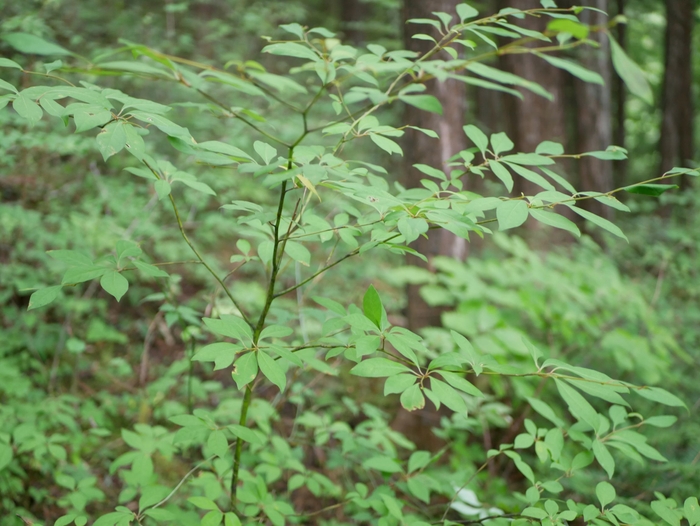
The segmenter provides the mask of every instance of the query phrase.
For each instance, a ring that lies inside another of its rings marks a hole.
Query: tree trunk
[[[601,32],[592,32],[588,38],[599,43],[599,48],[587,47],[582,49],[580,60],[583,66],[598,73],[603,77],[604,85],[589,83],[574,79],[577,114],[576,119],[577,149],[581,152],[604,150],[612,143],[612,108],[611,91],[612,69],[609,39]],[[587,155],[578,162],[581,190],[604,192],[613,189],[613,164]],[[602,13],[591,10],[585,10],[580,15],[581,21],[594,26],[605,26],[608,22],[608,17]],[[594,200],[589,200],[582,202],[588,210],[607,219],[612,219],[614,210]],[[610,7],[608,0],[588,0],[582,4],[607,12]]]
[[[364,32],[361,25],[362,21],[371,19],[367,12],[371,5],[360,3],[360,0],[341,0],[341,25],[344,34],[345,40],[356,46],[360,45],[364,42],[365,38]]]
[[[626,100],[626,89],[623,79],[618,75],[614,73],[614,80],[612,85],[615,111],[613,130],[614,144],[624,148],[626,143],[625,124],[626,114],[625,110]],[[626,186],[628,161],[615,162],[614,171],[614,187]],[[617,24],[616,29],[616,37],[619,44],[625,51],[627,49],[626,34],[626,24]],[[625,10],[625,0],[617,0],[617,16],[624,16]]]
[[[554,97],[551,101],[526,89],[518,88],[523,98],[506,97],[507,113],[510,117],[507,127],[508,132],[515,145],[515,150],[519,152],[533,152],[542,141],[548,140],[566,144],[566,119],[565,102],[566,78],[563,72],[536,56],[527,54],[505,55],[501,61],[504,69],[528,80],[538,83]],[[533,195],[543,190],[534,184],[519,177],[515,177],[514,194]],[[516,23],[531,30],[543,31],[548,20],[544,17],[538,18],[530,16]],[[540,1],[534,0],[523,0],[516,6],[522,10],[541,7]],[[530,227],[537,227],[541,223],[529,221],[525,224]],[[503,7],[511,2],[504,2]]]
[[[407,105],[404,116],[404,122],[415,126],[435,130],[440,137],[439,141],[415,130],[407,129],[404,146],[406,169],[403,183],[408,187],[420,187],[420,180],[427,177],[411,166],[420,163],[447,170],[447,162],[449,158],[466,147],[466,139],[462,129],[466,107],[466,91],[464,83],[452,80],[444,82],[432,81],[428,83],[426,93],[433,95],[439,99],[443,107],[443,115],[429,113]],[[431,268],[431,261],[435,256],[442,255],[465,259],[467,251],[466,241],[445,230],[431,230],[428,239],[420,237],[413,246],[428,257],[427,268]],[[427,305],[419,295],[419,286],[409,286],[408,293],[407,319],[409,328],[413,330],[428,326],[440,324],[441,311]],[[438,0],[426,1],[404,0],[403,11],[403,20],[415,18],[433,18],[432,11],[440,11],[455,15],[455,7],[461,0]],[[408,24],[405,28],[404,42],[407,49],[423,53],[432,48],[428,42],[411,38],[414,33],[425,32],[425,27]],[[423,262],[410,255],[410,264],[426,266]],[[439,39],[439,34],[434,34],[435,39]]]
[[[666,0],[667,19],[665,59],[665,71],[663,84],[661,137],[659,147],[661,158],[659,169],[659,175],[676,166],[687,166],[689,161],[693,156],[693,114],[691,90],[692,86],[692,75],[691,46],[693,11],[693,0]]]

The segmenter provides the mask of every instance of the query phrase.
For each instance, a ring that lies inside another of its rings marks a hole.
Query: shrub
[[[435,26],[444,37],[424,56],[371,44],[363,51],[339,42],[328,29],[282,25],[293,40],[273,41],[263,50],[291,64],[287,74],[276,74],[254,61],[236,62],[219,69],[130,43],[119,51],[134,54],[132,62],[102,55],[87,61],[48,41],[19,32],[5,37],[20,53],[63,57],[32,72],[13,59],[0,59],[10,81],[0,82],[7,94],[0,98],[31,126],[43,125],[44,113],[81,133],[92,133],[105,162],[126,153],[125,171],[144,180],[137,186],[120,175],[94,176],[101,210],[85,228],[91,239],[62,235],[63,246],[47,254],[65,270],[59,285],[45,272],[35,278],[48,284],[31,293],[29,312],[10,332],[14,343],[4,350],[0,447],[0,484],[5,508],[28,518],[61,510],[55,525],[83,524],[96,515],[95,525],[290,523],[456,524],[481,521],[554,524],[577,520],[598,524],[647,522],[637,509],[616,502],[616,488],[604,479],[588,487],[575,481],[595,479],[594,460],[612,479],[618,455],[664,461],[639,429],[673,425],[674,415],[641,416],[630,407],[646,401],[683,408],[680,398],[660,387],[637,386],[599,371],[548,357],[528,339],[522,339],[520,356],[497,356],[454,331],[437,346],[390,321],[381,295],[362,268],[351,282],[326,287],[325,275],[382,251],[424,257],[408,245],[432,229],[444,228],[463,238],[514,228],[531,219],[580,236],[577,226],[558,212],[563,207],[622,239],[618,226],[577,206],[590,198],[619,209],[616,191],[657,195],[674,186],[656,182],[669,176],[697,171],[676,169],[660,178],[606,193],[578,192],[557,172],[557,161],[566,156],[561,145],[545,141],[533,152],[512,153],[513,143],[503,132],[488,136],[471,124],[463,129],[475,147],[455,154],[449,174],[436,167],[416,165],[426,176],[422,188],[404,189],[367,149],[374,145],[391,156],[403,153],[396,140],[410,124],[389,126],[384,109],[400,102],[440,114],[440,101],[425,92],[425,82],[450,78],[518,95],[513,86],[548,95],[539,86],[482,63],[498,53],[534,53],[585,81],[598,82],[598,74],[545,52],[582,46],[590,29],[575,18],[582,8],[558,9],[543,1],[544,8],[525,12],[510,8],[484,19],[468,4],[458,6],[458,23],[443,13],[413,22]],[[422,410],[428,401],[441,413],[433,429],[445,444],[437,451],[420,449],[392,426],[381,396],[397,398],[407,411]],[[528,404],[533,411],[517,435],[481,447],[468,438],[512,418],[500,400],[509,381],[513,406]],[[178,85],[174,102],[132,96],[98,79],[102,75],[130,75]],[[534,196],[482,196],[463,190],[463,179],[491,173],[511,192],[514,173],[543,188]],[[650,507],[666,523],[699,522],[696,499],[680,504],[659,494]],[[194,133],[168,116],[177,108],[233,124],[217,135],[205,126]],[[23,210],[39,226],[31,234],[5,217],[6,237],[17,229],[36,245],[38,262],[52,266],[41,253],[50,241],[39,218]],[[154,332],[161,331],[165,342],[156,378],[148,377]],[[517,19],[533,15],[551,17],[546,35],[517,26]],[[634,65],[613,45],[621,75],[633,85],[640,80]],[[18,72],[50,78],[46,84],[16,89]],[[521,46],[526,40],[556,36],[558,44],[540,49]],[[625,158],[623,149],[612,147],[605,151],[580,153],[610,160]],[[44,334],[41,342],[27,343],[22,334],[39,323]],[[110,311],[102,291],[129,306]],[[456,49],[477,47],[471,36],[486,42],[462,60]],[[151,212],[174,228],[149,224]],[[538,398],[545,384],[560,398]],[[196,265],[186,278],[170,269]],[[119,320],[137,310],[133,328]],[[510,41],[499,48],[489,36],[495,34]],[[179,343],[187,352],[182,358],[170,352]],[[77,84],[61,75],[86,75]],[[173,246],[173,229],[185,245]],[[550,298],[542,306],[561,308]],[[157,301],[157,313],[143,306]],[[43,320],[33,310],[46,308]]]

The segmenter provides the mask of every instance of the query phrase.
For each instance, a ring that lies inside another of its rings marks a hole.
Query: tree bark
[[[604,150],[612,143],[612,100],[611,91],[612,69],[609,39],[601,32],[592,32],[588,38],[599,43],[599,48],[588,47],[581,50],[580,59],[583,66],[600,74],[605,84],[601,85],[574,80],[577,114],[576,119],[577,149],[581,152]],[[578,165],[580,180],[581,190],[604,192],[613,189],[613,164],[609,161],[605,161],[588,156],[579,160]],[[585,10],[580,15],[581,21],[594,26],[605,26],[609,17],[597,11]],[[612,219],[615,210],[594,200],[587,200],[583,202],[588,210],[607,219]],[[581,4],[608,12],[610,7],[608,0],[588,0]]]
[[[691,48],[693,11],[693,0],[666,0],[667,22],[665,45],[665,69],[663,85],[661,134],[659,146],[660,157],[659,175],[676,166],[687,166],[689,161],[693,156],[693,144],[692,74]]]
[[[346,40],[355,46],[361,45],[365,41],[365,36],[361,26],[361,21],[371,19],[367,12],[370,6],[369,4],[361,4],[359,0],[341,0],[341,25]]]
[[[443,115],[429,113],[407,105],[404,114],[404,123],[436,131],[440,137],[439,141],[413,129],[407,129],[404,143],[405,161],[406,165],[404,183],[407,187],[421,187],[420,180],[427,177],[414,168],[413,164],[421,163],[448,171],[447,162],[450,157],[466,148],[466,139],[462,129],[466,107],[466,91],[464,83],[453,80],[439,82],[434,80],[428,83],[426,93],[433,95],[439,99],[443,107]],[[427,239],[421,237],[414,244],[415,249],[423,253],[428,259],[428,265],[410,255],[410,262],[430,269],[432,260],[435,256],[442,255],[465,259],[467,252],[467,242],[445,230],[431,230]],[[407,319],[409,328],[414,330],[427,326],[440,325],[441,310],[428,306],[420,296],[418,286],[409,286],[408,293]],[[447,12],[455,16],[455,6],[462,0],[434,0],[428,1],[404,0],[403,9],[403,21],[415,18],[434,18],[433,11]],[[432,47],[429,42],[410,38],[413,34],[426,32],[425,26],[416,26],[408,23],[405,27],[404,41],[406,48],[423,54]],[[433,36],[439,40],[440,36],[436,32]]]
[[[566,96],[566,78],[563,72],[536,56],[527,54],[507,55],[502,58],[502,65],[504,69],[528,80],[538,83],[554,97],[551,101],[526,89],[518,88],[523,98],[508,97],[504,99],[509,108],[506,114],[510,116],[507,128],[517,152],[533,152],[542,141],[548,140],[566,144],[567,133],[565,104]],[[514,194],[533,195],[543,190],[530,182],[515,176]],[[516,23],[522,27],[538,31],[544,31],[548,20],[544,18],[529,17]],[[538,0],[523,0],[518,5],[519,9],[533,9],[542,6]],[[529,220],[526,225],[532,228],[541,224]],[[511,2],[504,2],[503,7]]]
[[[625,109],[626,101],[626,88],[623,80],[619,75],[614,74],[613,90],[615,111],[613,131],[614,144],[624,148],[626,143],[625,125],[626,115]],[[614,187],[626,186],[628,161],[617,161],[614,170]],[[616,37],[619,44],[625,51],[627,49],[626,34],[626,24],[619,23],[616,27]],[[617,0],[617,15],[624,16],[625,10],[625,0]]]

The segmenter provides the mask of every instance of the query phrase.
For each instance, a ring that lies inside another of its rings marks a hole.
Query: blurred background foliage
[[[107,468],[124,449],[118,431],[135,423],[145,424],[144,433],[159,433],[158,422],[185,411],[188,404],[218,404],[217,412],[235,411],[220,377],[199,367],[187,389],[190,342],[197,338],[205,276],[196,265],[178,267],[167,287],[139,302],[153,283],[134,281],[126,300],[116,305],[95,287],[65,292],[65,300],[46,310],[26,312],[30,289],[52,284],[61,267],[45,251],[68,247],[94,256],[109,250],[127,234],[146,240],[149,253],[163,261],[191,259],[154,196],[123,169],[123,157],[105,165],[88,137],[64,132],[44,120],[26,134],[26,125],[10,111],[0,112],[0,306],[2,313],[0,356],[0,442],[12,436],[35,435],[22,452],[30,460],[0,474],[0,525],[16,524],[15,512],[55,518],[63,508],[100,510],[100,503],[116,501],[119,487]],[[616,491],[632,502],[659,490],[669,496],[693,495],[700,486],[698,435],[700,327],[700,188],[687,183],[680,192],[664,194],[659,200],[626,196],[632,214],[616,214],[630,244],[610,243],[596,231],[579,243],[553,245],[548,232],[523,228],[515,238],[496,237],[495,243],[473,243],[465,263],[439,255],[430,270],[421,268],[384,254],[342,267],[324,279],[325,295],[358,300],[361,282],[380,281],[383,299],[396,323],[404,321],[412,284],[427,305],[438,312],[442,326],[425,327],[422,332],[435,349],[448,345],[449,328],[466,335],[483,352],[499,357],[530,359],[520,340],[523,333],[549,354],[632,381],[662,385],[682,397],[691,409],[670,432],[660,428],[651,439],[671,462],[664,464],[621,462],[625,485]],[[88,57],[117,48],[122,38],[207,64],[260,59],[272,72],[282,57],[260,57],[265,35],[279,35],[278,24],[294,21],[337,31],[355,44],[378,43],[389,49],[403,46],[403,6],[399,0],[206,0],[145,2],[81,0],[0,0],[0,31],[36,34]],[[618,186],[659,176],[664,84],[667,11],[676,0],[595,1],[612,14],[623,12],[629,20],[620,39],[633,59],[643,68],[654,91],[654,106],[622,93],[614,77],[608,86],[613,103],[604,111],[618,145],[628,148],[630,160],[613,175]],[[518,432],[526,415],[511,399],[532,395],[530,384],[505,381],[460,430],[454,426],[436,438],[421,420],[410,420],[384,401],[379,390],[358,388],[348,381],[357,398],[337,403],[345,393],[332,387],[295,393],[296,401],[327,408],[327,419],[349,420],[363,402],[395,414],[393,426],[412,440],[434,450],[449,433],[457,433],[463,445],[449,462],[471,465],[476,444],[491,447]],[[236,249],[221,244],[232,227],[225,214],[208,204],[205,195],[189,193],[178,197],[201,246],[225,263]],[[246,129],[184,104],[173,119],[192,130],[248,147],[253,141]],[[495,130],[507,128],[518,145],[519,128],[503,120],[506,103],[469,88],[466,93],[466,119]],[[243,199],[259,202],[268,198],[264,190],[245,177],[232,189],[216,169],[187,166],[226,200]],[[123,89],[133,95],[171,103],[185,100],[176,85],[146,81],[134,75]],[[583,109],[569,80],[559,104],[543,110],[563,113],[570,128]],[[263,301],[263,290],[243,272],[232,288],[252,303]],[[502,495],[503,508],[512,497],[508,475],[482,478],[479,483]],[[186,468],[163,447],[159,461],[176,484]],[[694,102],[700,100],[700,53],[693,51],[690,88]],[[496,11],[499,1],[474,2],[484,11]],[[693,22],[700,17],[698,2],[681,1],[690,6]],[[98,481],[85,461],[105,468]],[[693,31],[691,49],[700,50],[700,31]],[[13,50],[0,41],[0,55],[13,58]],[[700,128],[700,113],[687,106],[696,128]],[[255,409],[263,421],[267,410],[262,399]],[[290,301],[279,305],[280,313],[298,308]],[[700,147],[699,133],[692,140],[696,160]],[[552,79],[533,78],[547,85]]]

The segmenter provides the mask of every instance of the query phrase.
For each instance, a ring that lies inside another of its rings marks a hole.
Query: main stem
[[[283,251],[285,240],[280,241],[280,227],[287,187],[286,181],[282,184],[274,228],[274,242],[272,260],[272,267],[265,304],[255,327],[253,335],[253,347],[256,348],[272,303],[275,298],[274,292],[276,281],[281,265],[281,255]],[[237,487],[239,479],[240,459],[243,447],[243,441],[239,436],[236,441],[231,484],[231,506],[235,511],[237,498]],[[247,414],[252,398],[252,385],[248,383],[244,396],[239,423],[242,427],[247,425]],[[293,148],[290,148],[288,169],[291,169]]]
[[[267,291],[265,304],[253,332],[253,352],[258,352],[257,347],[260,335],[265,325],[266,319],[272,304],[276,297],[274,292],[278,275],[280,271],[284,248],[289,237],[289,231],[282,239],[280,232],[282,218],[288,182],[283,181],[281,188],[273,231],[274,241],[272,259],[272,267]],[[237,487],[239,479],[240,462],[243,446],[243,439],[237,437],[232,470],[231,489],[231,509],[237,510],[236,504],[237,498]],[[301,114],[303,122],[303,130],[299,136],[288,148],[288,155],[287,170],[291,170],[293,165],[293,156],[295,147],[300,144],[309,132],[307,120],[307,115],[312,106],[320,97],[325,88],[325,84]],[[252,383],[247,385],[242,405],[239,424],[245,427],[247,422],[247,414],[252,398]],[[291,221],[295,220],[293,213]]]

